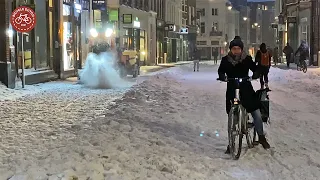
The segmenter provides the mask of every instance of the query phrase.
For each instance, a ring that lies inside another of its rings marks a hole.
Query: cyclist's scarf
[[[228,56],[228,61],[234,66],[237,64],[242,62],[247,56],[248,55],[244,52],[241,53],[241,55],[235,55],[231,53],[233,52],[229,51],[228,55],[227,58]]]

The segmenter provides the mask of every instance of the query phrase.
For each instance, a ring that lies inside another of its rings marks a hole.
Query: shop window
[[[140,59],[141,61],[145,61],[146,54],[145,45],[145,38],[144,37],[140,37]]]
[[[50,57],[53,61],[53,55],[54,51],[53,46],[53,13],[51,10],[49,13],[49,45]]]
[[[63,4],[63,16],[67,16],[71,15],[71,9],[69,5]]]
[[[197,41],[197,45],[207,45],[207,41]]]
[[[48,1],[49,7],[53,7],[53,0],[50,0]]]
[[[202,34],[205,33],[205,24],[206,23],[202,22],[201,21],[200,30]]]
[[[144,30],[140,30],[140,37],[145,37],[145,31]]]
[[[49,39],[48,39],[50,32],[48,28],[49,28],[48,15],[48,7],[49,5],[47,1],[41,0],[35,0],[35,11],[37,15],[37,23],[35,29],[35,35],[33,40],[35,40],[35,50],[34,48],[35,55],[34,59],[33,66],[36,70],[47,69],[50,67],[49,50]],[[32,38],[32,35],[29,37]]]

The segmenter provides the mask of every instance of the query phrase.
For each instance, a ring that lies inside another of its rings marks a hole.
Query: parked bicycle
[[[240,99],[240,87],[241,83],[246,81],[250,81],[253,79],[250,77],[247,77],[243,78],[229,78],[225,81],[223,82],[233,82],[236,88],[235,91],[235,97],[232,103],[231,109],[228,116],[228,133],[230,152],[232,156],[233,159],[235,160],[239,159],[241,153],[242,147],[242,141],[244,135],[246,138],[247,144],[250,149],[254,146],[255,135],[256,133],[254,129],[254,125],[252,121],[250,121],[248,112],[246,110],[242,105]]]

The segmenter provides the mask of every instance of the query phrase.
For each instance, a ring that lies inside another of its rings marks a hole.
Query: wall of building
[[[239,24],[239,34],[243,41],[245,45],[245,47],[248,47],[250,44],[250,33],[251,25],[250,27],[251,22],[250,15],[250,8],[247,6],[242,6],[240,7]]]
[[[266,43],[266,44],[272,48],[276,47],[275,46],[275,41],[276,35],[275,37],[275,32],[271,25],[274,23],[275,19],[274,9],[271,9],[271,6],[270,9],[264,10],[262,12],[262,16],[261,33],[261,38],[262,42]]]
[[[254,55],[257,50],[258,50],[261,43],[266,43],[268,47],[269,46],[272,47],[276,46],[275,41],[276,43],[276,37],[275,33],[276,33],[275,29],[273,29],[271,25],[275,22],[275,1],[269,0],[271,1],[259,2],[249,2],[248,5],[250,8],[250,33],[251,53]]]
[[[314,64],[320,66],[320,15],[319,11],[320,7],[320,2],[316,0],[315,0],[313,1],[312,2],[312,8],[311,12],[312,12],[311,18],[313,23],[311,23],[312,28],[311,35],[311,55],[313,59]]]
[[[235,9],[228,9],[227,2],[229,1],[223,0],[212,1],[202,0],[197,0],[197,11],[199,11],[202,16],[200,16],[199,25],[204,25],[205,32],[201,32],[201,26],[200,31],[197,38],[197,46],[204,49],[204,53],[206,57],[212,57],[212,52],[218,51],[221,56],[220,57],[227,53],[228,49],[228,43],[233,39],[235,35],[239,35],[239,29],[240,23],[239,19],[240,13]],[[218,11],[216,12],[212,11]]]
[[[165,20],[167,23],[171,23],[176,25],[178,29],[179,28],[182,27],[182,7],[181,0],[166,0],[165,9]]]
[[[133,20],[135,20],[135,18],[138,18],[140,22],[140,27],[134,27],[133,24],[126,24],[120,23],[120,33],[125,33],[124,27],[125,28],[138,28],[142,30],[145,30],[146,34],[145,39],[146,48],[145,50],[147,55],[146,56],[146,61],[147,65],[152,65],[156,64],[156,13],[151,12],[147,12],[145,11],[132,8],[125,6],[120,6],[120,16],[123,16],[123,14],[132,14],[133,16]],[[120,44],[123,44],[123,40],[121,37],[125,36],[123,35],[125,34],[120,34],[120,40]]]

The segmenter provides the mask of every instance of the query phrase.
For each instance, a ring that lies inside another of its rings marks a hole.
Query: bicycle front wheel
[[[302,69],[302,70],[305,74],[307,71],[307,65],[305,61],[303,61],[301,65]]]
[[[228,130],[229,144],[230,152],[232,156],[233,159],[235,160],[239,159],[241,153],[242,143],[243,134],[241,131],[241,115],[239,106],[233,106],[230,111],[229,113],[228,122]]]

